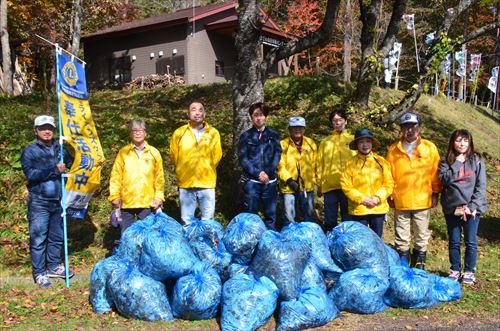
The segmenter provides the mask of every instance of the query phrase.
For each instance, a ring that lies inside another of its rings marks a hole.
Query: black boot
[[[409,251],[397,251],[400,257],[401,261],[405,261],[409,266],[410,260],[410,255]]]
[[[414,266],[415,268],[425,270],[426,256],[426,252],[419,251],[414,249],[413,252],[413,260]]]

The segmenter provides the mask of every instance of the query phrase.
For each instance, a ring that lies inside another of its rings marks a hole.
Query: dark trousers
[[[341,220],[345,221],[349,220],[348,209],[348,201],[345,195],[341,189],[337,189],[323,193],[324,199],[324,212],[325,216],[324,223],[324,227],[325,231],[329,231],[339,224],[337,223],[339,207],[340,211]]]
[[[264,216],[264,222],[269,229],[276,230],[276,216],[277,194],[277,185],[276,181],[268,184],[257,183],[249,180],[244,183],[244,202],[245,212],[258,214],[259,208],[259,203],[262,204],[262,209]]]
[[[45,273],[47,269],[51,271],[61,264],[61,253],[64,239],[63,230],[62,208],[59,200],[48,200],[42,199],[34,195],[30,194],[28,201],[28,212],[30,243],[30,253],[33,270],[33,276],[35,280],[38,275]]]
[[[449,258],[451,266],[451,270],[457,271],[461,271],[461,256],[460,247],[462,231],[463,233],[465,245],[464,272],[474,272],[477,260],[477,234],[480,217],[477,213],[474,219],[470,214],[465,222],[462,217],[450,214],[445,216],[447,227],[449,243]]]
[[[133,208],[129,209],[121,209],[121,213],[122,221],[120,224],[121,233],[122,233],[137,220],[142,220],[152,213],[151,209],[149,208]]]
[[[351,215],[351,220],[360,222],[366,226],[367,226],[377,234],[380,238],[382,237],[384,221],[385,221],[385,214],[372,214],[368,215]]]

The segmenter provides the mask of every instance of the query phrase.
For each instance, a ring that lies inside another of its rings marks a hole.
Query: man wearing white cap
[[[61,200],[62,191],[61,176],[64,171],[71,166],[72,160],[67,151],[63,148],[63,162],[60,161],[60,144],[54,140],[55,122],[53,116],[41,115],[34,120],[36,142],[24,149],[21,158],[23,171],[28,181],[27,185],[29,193],[28,202],[28,213],[30,240],[30,252],[33,269],[33,278],[40,288],[47,288],[51,286],[50,278],[65,278],[65,267],[61,263],[61,251],[63,244],[63,226]],[[69,269],[69,276],[71,277],[75,274]]]
[[[280,142],[282,151],[280,161],[278,165],[278,175],[280,187],[280,191],[282,195],[284,204],[284,225],[294,222],[296,215],[300,213],[304,221],[314,221],[314,189],[316,182],[316,166],[317,146],[313,140],[304,136],[306,124],[304,117],[291,117],[289,121],[289,128],[290,136]]]
[[[411,261],[412,266],[423,269],[425,268],[426,254],[430,234],[429,227],[430,209],[436,206],[441,188],[441,183],[438,177],[438,171],[440,160],[438,151],[434,143],[420,137],[420,119],[418,115],[413,113],[406,113],[400,119],[400,125],[402,136],[400,140],[390,146],[386,159],[391,165],[391,170],[395,184],[393,194],[388,200],[395,207],[395,248],[403,259],[410,263],[410,246],[411,232],[414,236],[413,255]]]

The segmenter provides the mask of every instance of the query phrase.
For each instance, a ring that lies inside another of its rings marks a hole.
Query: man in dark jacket
[[[259,102],[249,107],[249,114],[252,121],[253,127],[242,134],[240,138],[238,152],[239,163],[243,169],[244,187],[244,204],[247,212],[257,214],[259,209],[259,202],[262,204],[265,221],[267,227],[274,230],[276,225],[277,179],[277,167],[280,159],[281,151],[280,138],[278,132],[265,126],[268,110],[263,104]]]
[[[63,148],[63,158],[64,162],[60,162],[60,144],[54,140],[55,122],[52,116],[41,115],[37,117],[34,122],[35,128],[36,141],[24,150],[21,157],[23,171],[28,181],[27,187],[29,192],[28,205],[28,213],[30,240],[30,252],[34,279],[40,288],[47,288],[51,286],[50,278],[58,277],[65,278],[65,267],[61,263],[61,251],[63,243],[63,226],[61,200],[62,191],[61,176],[67,167],[71,167],[72,161],[67,151]],[[75,274],[69,271],[70,278]]]

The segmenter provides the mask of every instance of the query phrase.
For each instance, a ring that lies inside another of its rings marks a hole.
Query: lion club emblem
[[[64,65],[62,72],[63,72],[63,76],[66,83],[71,86],[75,86],[78,80],[78,77],[77,70],[73,62],[69,61]]]

